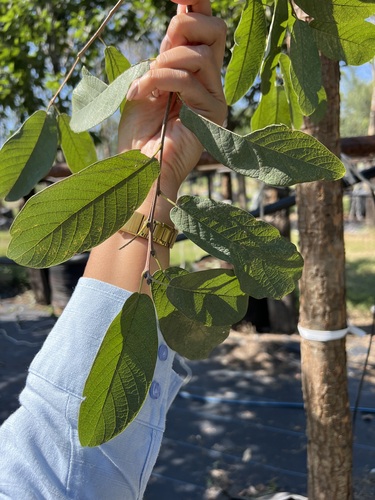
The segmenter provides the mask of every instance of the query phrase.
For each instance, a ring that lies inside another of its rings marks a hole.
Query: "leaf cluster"
[[[360,65],[372,59],[375,54],[375,25],[367,20],[375,14],[375,2],[356,0],[298,0],[291,2],[284,0],[268,1],[266,9],[262,0],[246,1],[241,18],[234,35],[234,45],[225,80],[225,93],[228,104],[234,104],[246,95],[254,84],[259,83],[261,94],[260,103],[251,120],[251,130],[259,129],[273,123],[280,123],[299,129],[302,123],[303,116],[311,116],[315,121],[319,121],[326,111],[326,95],[322,84],[320,54],[337,61],[343,61],[350,65]],[[272,15],[270,24],[267,9],[271,9]]]
[[[182,196],[171,210],[171,217],[177,229],[210,254],[227,262],[231,269],[215,269],[191,273],[179,268],[160,269],[152,276],[146,276],[151,284],[152,299],[142,293],[133,294],[108,329],[85,386],[79,421],[79,432],[82,445],[94,446],[109,440],[123,430],[138,414],[150,388],[157,356],[157,322],[170,348],[193,360],[205,356],[228,335],[230,326],[244,316],[249,296],[279,298],[292,291],[302,272],[303,259],[291,242],[283,238],[275,228],[238,208],[199,197]],[[21,265],[33,267],[47,267],[63,262],[79,252],[91,249],[117,232],[142,203],[163,167],[154,156],[149,158],[136,149],[98,161],[89,131],[125,105],[125,98],[132,81],[146,72],[149,66],[147,61],[132,66],[116,48],[107,46],[104,55],[108,83],[96,78],[85,68],[72,96],[72,117],[55,107],[36,111],[5,144],[0,152],[1,195],[12,201],[26,194],[51,169],[58,145],[63,151],[73,175],[32,196],[17,217],[12,227],[8,255]],[[180,119],[214,157],[235,172],[277,186],[288,186],[301,182],[340,179],[344,173],[343,163],[315,139],[276,121],[283,123],[283,109],[290,110],[289,125],[297,125],[303,114],[315,113],[324,99],[321,83],[318,50],[325,46],[322,31],[332,37],[333,27],[314,28],[312,20],[299,19],[286,0],[265,3],[259,0],[245,2],[236,32],[235,44],[225,83],[226,97],[231,103],[243,96],[259,73],[263,97],[259,114],[253,118],[256,130],[249,134],[240,136],[202,117],[182,103]],[[342,8],[350,8],[346,0],[324,0],[331,8],[334,21],[343,24]],[[333,55],[360,59],[353,47],[349,50],[342,40],[339,27],[340,50]],[[319,25],[320,12],[310,7],[321,3],[296,1]],[[290,53],[283,51],[286,34],[290,32]],[[267,11],[272,7],[271,27],[267,36]],[[277,71],[282,71],[284,86],[279,86]],[[312,66],[303,67],[303,57],[308,58]],[[360,15],[363,20],[368,11],[363,7]]]

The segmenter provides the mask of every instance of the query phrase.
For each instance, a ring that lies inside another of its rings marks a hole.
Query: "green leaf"
[[[323,0],[312,2],[309,0],[297,0],[296,2],[304,11],[312,16],[313,20],[309,23],[314,32],[314,36],[319,49],[329,58],[335,60],[342,60],[351,65],[361,65],[371,60],[375,54],[375,25],[364,20],[375,14],[375,2],[371,1],[353,0]]]
[[[185,270],[180,268],[169,268],[163,271],[157,271],[153,276],[153,280],[151,284],[152,294],[158,317],[159,326],[164,338],[169,347],[188,359],[203,359],[208,357],[212,349],[224,341],[230,333],[230,326],[207,326],[193,319],[187,317],[172,304],[167,296],[167,286],[174,277],[181,276],[189,273]]]
[[[179,113],[182,123],[194,133],[210,154],[219,162],[244,175],[258,179],[272,185],[286,186],[301,182],[306,182],[318,180],[337,180],[345,175],[345,169],[341,161],[323,145],[313,137],[298,131],[293,131],[283,125],[274,125],[242,137],[216,124],[197,114],[184,105]]]
[[[302,125],[303,121],[303,115],[299,106],[298,99],[293,87],[290,76],[290,71],[291,63],[289,57],[285,54],[280,54],[279,62],[285,90],[286,96],[288,102],[290,119],[294,129],[300,129]]]
[[[301,276],[303,261],[301,256],[291,242],[281,236],[276,228],[262,221],[257,220],[247,212],[233,206],[198,197],[183,196],[178,200],[177,205],[171,212],[171,219],[179,230],[183,232],[188,238],[213,256],[226,261],[232,263],[236,275],[244,292],[256,298],[269,297],[278,299],[295,289],[295,283]]]
[[[15,201],[30,193],[37,183],[46,176],[53,164],[57,149],[58,137],[56,120],[54,114],[41,110],[36,112],[25,121],[18,131],[7,140],[0,151],[0,197],[6,196],[6,201]]]
[[[119,76],[131,67],[131,65],[127,58],[116,48],[113,46],[109,46],[105,48],[105,69],[107,77],[110,83],[111,83]]]
[[[248,298],[241,289],[238,280],[232,270],[224,269],[208,269],[210,270],[200,271],[178,276],[172,279],[167,288],[166,293],[168,298],[175,307],[187,317],[208,326],[227,326],[239,321],[243,318],[247,310],[248,304]]]
[[[274,11],[268,37],[267,44],[266,56],[263,61],[261,72],[261,91],[263,95],[268,94],[275,79],[275,73],[284,41],[289,18],[289,4],[288,0],[279,0],[275,2]]]
[[[264,8],[262,4],[262,0],[247,0],[246,4],[242,13],[240,21],[234,35],[235,44],[233,50],[232,56],[227,69],[224,89],[227,103],[231,105],[240,99],[248,91],[255,79],[260,69],[266,43],[266,22]]]
[[[337,25],[329,22],[319,21],[309,23],[314,30],[314,34],[318,47],[328,58],[339,61],[342,60],[349,65],[362,65],[374,58],[375,52],[375,25],[371,23],[361,20],[352,19],[346,23],[342,22]],[[336,28],[339,33],[336,35]]]
[[[251,127],[252,131],[263,128],[271,124],[284,124],[291,127],[291,120],[289,111],[289,107],[285,91],[283,86],[272,84],[268,93],[262,96],[259,104],[251,120]]]
[[[105,69],[109,82],[111,83],[119,76],[131,67],[131,65],[127,58],[116,48],[112,46],[105,47]],[[120,112],[122,112],[126,102],[125,98],[120,105]]]
[[[126,302],[122,310],[115,318],[107,331],[85,384],[83,393],[84,399],[80,407],[78,426],[79,439],[82,446],[97,446],[106,442],[113,438],[124,430],[138,414],[146,398],[151,384],[156,362],[158,342],[157,335],[157,329],[154,306],[150,298],[146,294],[133,293]]]
[[[149,70],[149,62],[143,62],[133,66],[119,76],[108,86],[103,82],[90,74],[87,70],[82,69],[82,80],[73,92],[72,105],[72,117],[70,125],[73,131],[80,132],[87,130],[99,124],[113,114],[118,109],[126,95],[131,84],[135,79],[140,77]]]
[[[8,256],[23,266],[39,268],[55,265],[68,259],[76,253],[86,251],[102,242],[117,231],[130,217],[146,196],[160,169],[157,160],[149,158],[138,151],[132,150],[96,163],[49,187],[29,199],[15,220],[10,230],[12,238],[8,250]]]
[[[375,4],[374,0],[313,0],[315,1],[307,0],[295,0],[295,3],[301,7],[304,11],[315,19],[332,19],[333,15],[339,13],[341,18],[345,14],[351,17],[358,17],[362,19],[365,19],[375,14]],[[350,18],[346,20],[350,23]]]
[[[291,30],[290,55],[291,62],[290,73],[291,81],[296,94],[298,98],[299,105],[304,115],[309,116],[316,110],[319,104],[319,98],[322,85],[321,64],[318,50],[315,43],[311,28],[308,23],[296,19]]]
[[[88,132],[82,132],[78,134],[72,131],[70,127],[70,117],[65,114],[60,114],[58,117],[58,125],[59,129],[61,146],[67,163],[70,169],[73,173],[78,172],[90,164],[97,162],[97,156],[95,146],[91,136]]]

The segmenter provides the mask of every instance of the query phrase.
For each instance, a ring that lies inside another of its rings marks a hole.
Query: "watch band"
[[[179,231],[162,222],[153,219],[153,241],[168,248],[172,248],[176,240]],[[119,231],[124,232],[147,239],[149,235],[148,217],[138,212],[134,212],[130,219],[121,227]]]

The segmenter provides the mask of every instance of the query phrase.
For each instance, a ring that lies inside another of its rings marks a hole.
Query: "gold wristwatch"
[[[176,240],[178,233],[178,231],[169,225],[153,219],[153,241],[168,248],[172,248]],[[138,212],[134,212],[131,218],[120,228],[119,232],[124,232],[147,239],[149,235],[148,217]]]

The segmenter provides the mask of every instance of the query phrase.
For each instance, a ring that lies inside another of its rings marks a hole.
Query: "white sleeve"
[[[40,351],[31,364],[25,388],[20,397],[21,406],[0,428],[0,499],[25,500],[57,499],[100,500],[107,498],[113,500],[121,499],[132,500],[141,499],[159,451],[168,408],[181,386],[182,380],[172,369],[174,352],[167,347],[160,333],[157,363],[149,394],[139,414],[123,433],[107,443],[93,448],[81,447],[78,438],[77,427],[78,413],[84,385],[92,364],[108,326],[119,312],[130,293],[124,290],[93,279],[81,278],[66,308],[49,335]]]

